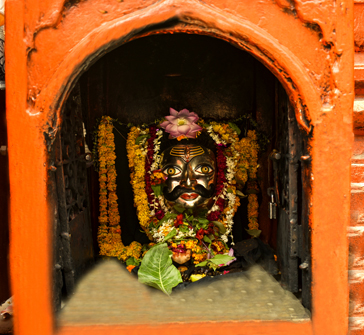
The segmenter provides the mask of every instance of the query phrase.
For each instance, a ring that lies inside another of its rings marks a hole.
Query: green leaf
[[[148,134],[144,134],[139,136],[138,136],[135,141],[135,144],[140,144],[145,138],[149,138],[151,136]]]
[[[196,265],[196,266],[201,267],[203,267],[207,265],[207,261],[208,260],[204,261]]]
[[[226,232],[226,228],[225,227],[221,222],[217,221],[212,221],[213,224],[218,227],[221,234],[224,234]]]
[[[171,230],[165,238],[164,241],[165,242],[177,235],[177,233],[176,229],[172,229],[174,230]]]
[[[126,260],[126,264],[127,266],[131,265],[138,266],[140,264],[140,260],[137,260],[133,257],[131,257]]]
[[[198,218],[198,222],[202,224],[205,224],[203,225],[210,223],[208,222],[210,221],[205,218]]]
[[[196,266],[200,267],[208,265],[208,263],[214,263],[210,265],[215,265],[222,266],[224,265],[235,258],[236,257],[228,256],[230,255],[217,254],[212,258],[196,265]]]
[[[189,208],[188,210],[187,208],[187,214],[192,215],[193,213],[193,209]]]
[[[142,251],[143,252],[147,250],[148,250],[149,247],[148,244],[143,244],[141,252]]]
[[[218,265],[223,264],[225,265],[227,263],[235,258],[235,257],[227,255],[222,254],[218,254],[213,257],[213,258],[208,261],[210,261]]]
[[[138,278],[139,282],[140,282],[160,290],[168,295],[172,293],[172,288],[176,286],[182,282],[181,274],[173,264],[171,258],[173,253],[169,249],[166,243],[164,243],[154,247],[147,252],[144,257],[138,272]]]
[[[261,234],[261,230],[255,229],[251,229],[253,230],[246,230],[248,233],[250,235],[257,238]]]
[[[190,230],[185,226],[181,225],[179,228],[180,231],[184,233],[186,233]]]
[[[204,241],[210,244],[212,243],[211,239],[207,236],[205,235],[203,238]]]
[[[193,215],[189,216],[186,214],[185,213],[185,218],[184,222],[188,224],[189,222],[190,221],[194,219]]]
[[[241,134],[241,130],[240,129],[235,123],[230,122],[228,123],[231,128],[238,134],[236,135],[240,135]]]
[[[183,213],[186,209],[186,208],[182,206],[177,204],[178,205],[173,206],[173,209],[179,213]]]
[[[216,240],[215,239],[215,236],[213,234],[209,234],[211,235],[208,235],[208,238],[212,241]]]
[[[159,197],[157,196],[162,195],[162,184],[158,184],[160,185],[151,185],[151,187],[153,190],[155,197]]]

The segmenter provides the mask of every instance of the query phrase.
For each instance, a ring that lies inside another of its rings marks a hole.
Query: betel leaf
[[[240,129],[235,123],[230,122],[228,123],[231,128],[238,134],[236,135],[240,135],[241,134],[241,130]]]
[[[138,136],[135,141],[135,144],[140,144],[145,138],[149,138],[151,136],[148,134],[144,134],[139,136]]]
[[[152,188],[154,193],[155,197],[159,197],[159,195],[162,195],[162,185],[160,184],[158,185],[151,185]]]
[[[165,242],[177,235],[177,233],[176,229],[172,229],[174,230],[171,230],[165,238],[164,241]]]
[[[212,263],[213,267],[219,266],[223,266],[227,264],[230,261],[234,260],[236,258],[231,256],[222,254],[217,254],[212,258],[200,263],[195,266],[198,267],[203,267],[207,265],[209,264],[207,263]]]
[[[173,287],[177,286],[178,284],[182,282],[181,274],[173,264],[171,258],[173,253],[169,249],[166,243],[163,243],[152,248],[145,254],[138,272],[138,278],[139,282],[140,282],[160,290],[168,295],[171,293]]]

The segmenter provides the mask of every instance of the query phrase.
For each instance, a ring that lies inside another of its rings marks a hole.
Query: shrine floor
[[[146,286],[138,282],[136,276],[129,273],[117,260],[106,260],[99,263],[81,280],[74,294],[61,310],[58,317],[58,326],[75,325],[118,324],[146,324],[180,322],[266,320],[307,321],[310,317],[309,312],[303,307],[298,299],[291,293],[283,289],[277,281],[259,266],[251,267],[248,271],[216,277],[210,280],[201,280],[171,293],[170,297],[155,289]]]

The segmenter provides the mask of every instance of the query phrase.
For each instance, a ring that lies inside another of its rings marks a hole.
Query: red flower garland
[[[226,166],[227,168],[226,162],[226,158],[224,154],[224,149],[220,146],[216,145],[217,149],[217,180],[216,193],[216,197],[219,197],[226,181],[225,172]],[[225,201],[222,197],[217,199],[216,204],[219,208],[219,209],[210,213],[206,218],[210,221],[217,221],[225,207]]]

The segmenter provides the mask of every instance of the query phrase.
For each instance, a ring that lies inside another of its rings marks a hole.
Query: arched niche
[[[288,218],[282,214],[281,227],[277,232],[277,220],[270,220],[268,213],[269,196],[267,192],[269,187],[285,188],[291,177],[284,178],[286,164],[281,166],[281,176],[276,175],[273,169],[274,165],[269,158],[274,148],[287,150],[282,156],[288,156],[289,131],[288,120],[292,120],[297,139],[301,139],[295,158],[306,150],[307,132],[298,129],[298,123],[294,119],[294,110],[283,87],[271,71],[250,54],[227,41],[204,35],[180,33],[147,34],[122,45],[101,57],[76,80],[72,92],[64,104],[61,120],[68,126],[61,125],[61,139],[55,139],[62,151],[69,143],[69,124],[73,118],[78,120],[77,135],[81,130],[80,122],[84,123],[87,135],[86,142],[92,150],[92,133],[100,116],[107,115],[123,123],[149,123],[166,115],[170,107],[180,110],[186,108],[197,113],[200,117],[218,120],[230,120],[248,116],[269,141],[262,149],[259,162],[260,212],[259,218],[263,241],[275,248],[280,257],[280,271],[286,275],[283,280],[291,291],[298,292],[302,289],[298,265],[305,260],[309,261],[309,235],[301,244],[300,248],[293,257],[287,254],[291,244],[291,238],[285,225]],[[67,213],[69,228],[71,234],[68,257],[77,259],[79,268],[75,268],[76,278],[82,275],[86,263],[90,261],[89,254],[91,238],[85,238],[90,232],[91,221],[94,249],[97,254],[98,200],[98,174],[90,168],[87,174],[84,168],[78,178],[83,174],[83,182],[88,177],[89,203],[68,201]],[[116,163],[119,210],[123,219],[121,226],[123,243],[127,245],[135,240],[147,243],[141,234],[134,207],[125,148],[125,134],[116,131],[115,136],[117,159]],[[237,213],[233,236],[237,242],[250,237],[246,232],[247,227],[246,201],[242,199],[242,210]],[[310,303],[310,275],[306,274],[304,278],[306,308]],[[66,160],[62,163],[65,173],[63,178],[74,179],[74,175],[67,176],[71,160]],[[302,187],[296,191],[301,210],[308,199],[302,200]],[[80,240],[87,240],[85,251],[80,253]],[[301,175],[295,174],[295,182],[302,182]],[[288,203],[287,199],[280,204],[280,211]],[[307,228],[307,219],[303,223],[299,226]],[[77,216],[83,215],[81,225]],[[73,194],[75,200],[80,195]],[[71,193],[78,192],[76,187]],[[297,235],[296,240],[303,237]],[[289,261],[294,257],[294,262]]]

